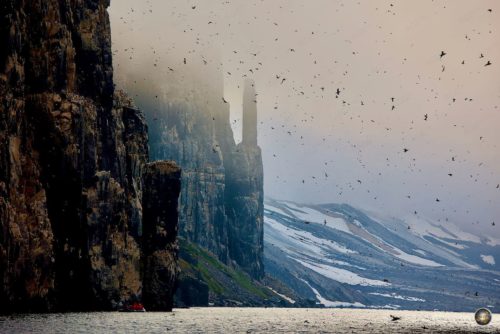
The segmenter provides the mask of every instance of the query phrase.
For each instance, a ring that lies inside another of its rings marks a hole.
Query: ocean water
[[[170,313],[124,313],[114,312],[92,313],[40,314],[0,316],[0,333],[500,333],[500,315],[494,315],[490,325],[482,326],[476,324],[472,313],[373,310],[351,309],[295,309],[273,308],[193,308],[189,309],[177,309]],[[402,317],[397,321],[391,321],[391,315]]]

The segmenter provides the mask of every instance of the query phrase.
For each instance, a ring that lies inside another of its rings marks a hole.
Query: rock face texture
[[[175,244],[178,172],[172,173],[165,179],[164,165],[147,166],[146,181],[148,188],[146,199],[147,208],[169,203],[159,222],[155,215],[143,220],[143,171],[148,160],[148,143],[147,128],[143,115],[125,94],[114,90],[110,32],[107,10],[110,0],[6,0],[1,3],[0,32],[0,299],[0,311],[95,310],[114,309],[121,303],[141,298],[143,283],[141,270],[143,225],[167,234],[164,239],[147,234],[162,243],[147,249],[145,259],[154,258],[147,267],[160,271],[169,279],[158,286],[162,289],[171,283],[177,272]],[[161,301],[149,300],[152,305],[168,309],[171,298],[162,291]],[[171,191],[160,198],[150,197],[157,187]],[[156,288],[144,283],[151,293]]]
[[[245,123],[242,143],[236,146],[230,124],[229,105],[221,98],[223,82],[212,84],[210,92],[190,96],[186,102],[166,103],[157,107],[162,112],[154,116],[159,120],[150,125],[151,160],[166,159],[177,161],[182,168],[182,182],[180,199],[179,234],[187,240],[208,250],[224,263],[239,266],[256,279],[261,279],[264,273],[262,261],[263,255],[263,171],[260,149],[257,145],[257,128],[256,97],[253,83],[249,81],[246,83],[244,109]]]
[[[264,277],[263,254],[263,216],[264,210],[263,179],[263,169],[261,149],[257,144],[257,120],[256,97],[254,83],[249,80],[245,82],[243,102],[243,127],[242,142],[238,144],[232,155],[232,160],[226,174],[226,207],[230,212],[231,222],[228,233],[230,258],[235,261],[248,273],[255,278],[260,278]]]
[[[172,310],[174,286],[179,270],[177,262],[178,252],[177,236],[178,206],[178,200],[181,184],[180,180],[181,170],[174,162],[161,161],[147,164],[144,176],[143,213],[144,217],[143,236],[142,242],[143,246],[144,267],[143,274],[144,279],[143,294],[143,300],[150,310]]]
[[[211,251],[224,261],[228,261],[228,219],[225,209],[225,173],[222,146],[216,135],[221,111],[225,111],[229,120],[229,110],[222,102],[218,103],[212,100],[205,105],[201,103],[183,104],[165,103],[162,107],[163,114],[158,121],[151,123],[151,138],[150,143],[152,160],[175,160],[182,168],[182,181],[179,212],[179,234]]]

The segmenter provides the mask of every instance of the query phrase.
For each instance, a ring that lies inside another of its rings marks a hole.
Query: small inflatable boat
[[[144,306],[140,303],[137,302],[126,306],[122,309],[121,308],[120,312],[146,312]]]

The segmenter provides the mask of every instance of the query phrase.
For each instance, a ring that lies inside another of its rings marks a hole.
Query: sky
[[[166,98],[182,98],[184,91],[178,87],[194,87],[201,81],[224,86],[224,98],[231,104],[231,122],[237,142],[241,139],[241,106],[243,77],[254,78],[257,95],[259,143],[263,152],[266,196],[306,203],[348,203],[358,208],[404,219],[418,217],[442,222],[451,221],[468,231],[500,237],[500,2],[493,0],[414,1],[256,0],[206,1],[164,0],[113,0],[109,11],[111,17],[115,75],[118,87],[125,87],[133,95],[151,85],[164,86]],[[131,72],[144,74],[139,84],[132,80]]]

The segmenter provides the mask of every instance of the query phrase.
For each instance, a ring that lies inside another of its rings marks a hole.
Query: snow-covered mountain
[[[267,199],[265,209],[264,231],[265,251],[265,267],[267,272],[283,281],[301,297],[313,299],[327,307],[360,307],[406,309],[473,310],[481,306],[488,306],[494,310],[500,310],[500,240],[482,237],[463,231],[450,222],[436,223],[416,216],[410,219],[385,218],[363,212],[348,205],[342,204],[307,205]]]

